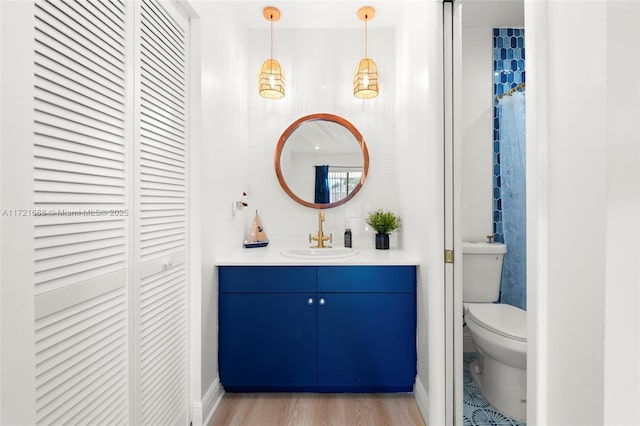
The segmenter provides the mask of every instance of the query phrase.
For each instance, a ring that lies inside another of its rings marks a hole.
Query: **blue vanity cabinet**
[[[219,366],[221,382],[226,391],[401,392],[412,391],[416,373],[416,266],[355,266],[219,266]]]
[[[220,379],[226,391],[251,391],[286,390],[292,388],[304,389],[316,385],[317,378],[316,373],[316,267],[219,267],[219,369]]]
[[[415,291],[416,283],[415,266],[358,266],[329,266],[318,268],[317,338],[318,342],[318,386],[332,390],[350,390],[358,392],[405,392],[412,391],[416,374],[416,304]]]

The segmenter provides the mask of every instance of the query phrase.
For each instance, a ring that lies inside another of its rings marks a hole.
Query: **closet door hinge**
[[[445,263],[449,263],[453,264],[454,262],[454,251],[452,250],[445,250],[444,255]]]

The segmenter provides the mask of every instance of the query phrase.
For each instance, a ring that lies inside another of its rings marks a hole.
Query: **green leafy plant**
[[[400,228],[401,224],[400,217],[391,212],[380,209],[369,213],[366,218],[366,223],[372,227],[378,234],[389,234],[394,232]]]

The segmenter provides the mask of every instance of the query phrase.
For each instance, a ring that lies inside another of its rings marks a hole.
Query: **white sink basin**
[[[306,259],[335,259],[346,258],[358,254],[358,251],[351,248],[336,247],[338,248],[311,248],[293,249],[282,251],[281,254],[288,257]]]

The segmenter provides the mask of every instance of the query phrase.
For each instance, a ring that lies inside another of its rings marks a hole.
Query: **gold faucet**
[[[325,236],[323,231],[322,222],[325,220],[324,211],[320,209],[319,213],[318,224],[319,228],[317,236],[313,236],[309,233],[309,244],[313,241],[317,241],[317,245],[310,248],[331,248],[331,245],[325,245],[325,241],[329,240],[328,241],[332,243],[332,232],[329,236]]]

